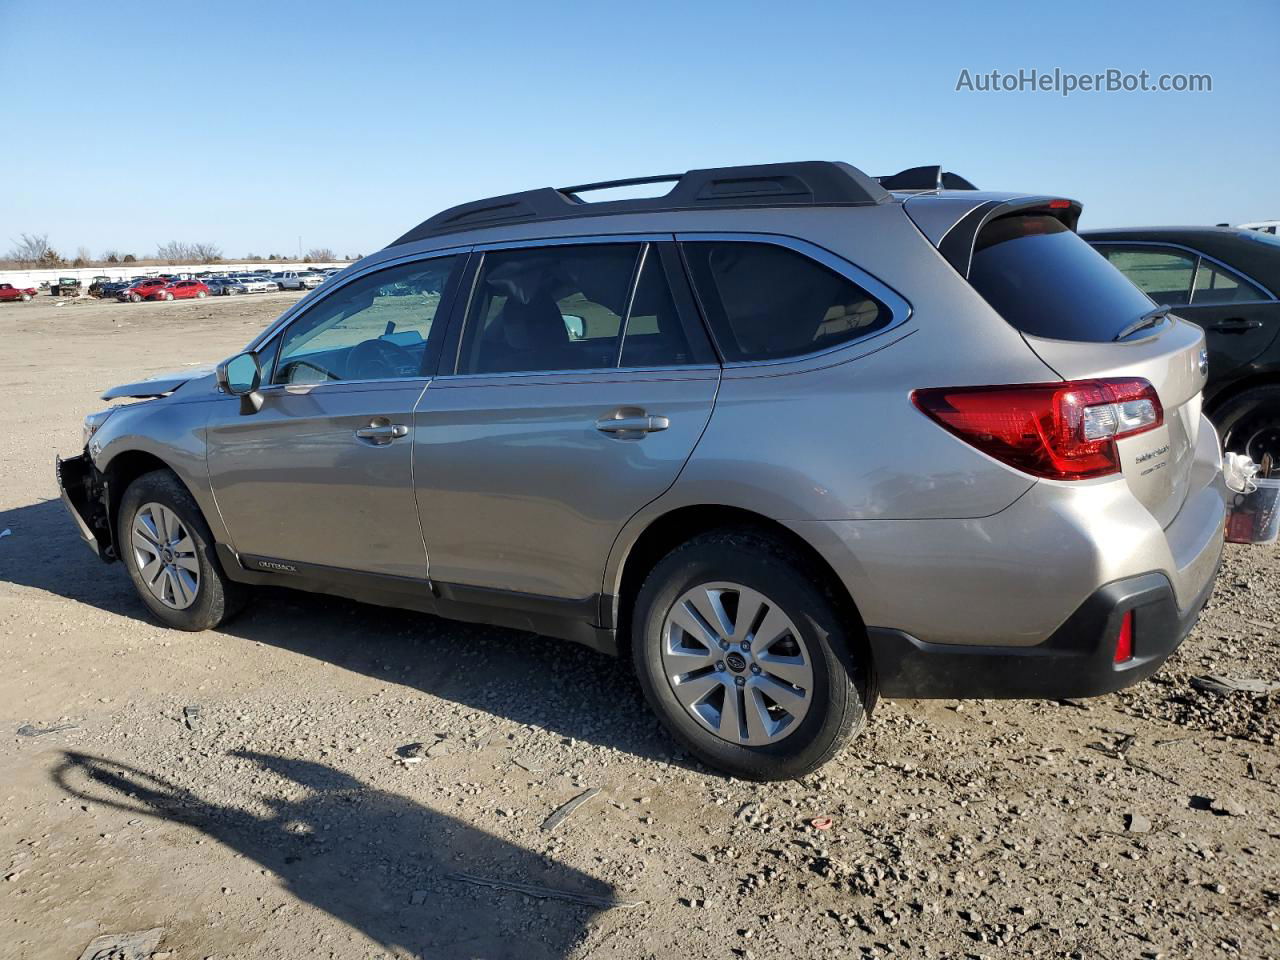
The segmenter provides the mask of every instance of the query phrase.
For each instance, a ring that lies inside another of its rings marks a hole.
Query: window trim
[[[1110,239],[1104,240],[1093,240],[1083,237],[1093,248],[1138,246],[1178,250],[1197,258],[1192,277],[1188,303],[1180,305],[1186,307],[1204,306],[1251,305],[1273,303],[1280,299],[1270,289],[1242,271],[1216,258],[1187,245],[1173,242]],[[1267,295],[1265,299],[1237,300],[1214,304],[1205,303],[1195,304],[1195,283],[1198,278],[1201,259],[1229,273],[1239,277]]]
[[[734,369],[791,364],[829,355],[869,341],[888,333],[905,324],[914,313],[911,303],[894,289],[863,269],[833,252],[808,241],[782,234],[739,232],[707,232],[685,231],[674,234],[683,259],[683,244],[691,242],[743,242],[775,245],[804,256],[860,287],[883,303],[890,311],[889,323],[870,332],[819,350],[777,358],[735,361],[727,361],[706,320],[706,312],[690,275],[689,282],[723,369]],[[686,274],[690,270],[685,262]]]
[[[464,296],[459,292],[448,339],[444,345],[444,354],[452,359],[443,363],[436,376],[453,380],[487,380],[549,376],[594,376],[626,372],[656,372],[719,369],[717,361],[670,365],[621,366],[620,362],[631,309],[645,263],[651,254],[656,255],[665,278],[670,286],[674,278],[669,276],[661,245],[674,243],[674,234],[643,232],[631,234],[590,235],[498,241],[473,245],[473,257],[462,283],[470,285]],[[627,291],[627,314],[623,318],[615,366],[605,367],[543,370],[460,373],[461,349],[486,254],[492,251],[535,249],[559,246],[592,246],[612,243],[635,244],[642,248]],[[688,317],[672,289],[673,302],[686,337],[701,336],[714,354],[718,352],[701,316]]]
[[[255,339],[245,351],[260,354],[276,340],[270,371],[264,371],[263,383],[259,391],[269,394],[303,386],[309,391],[319,387],[334,387],[346,385],[388,384],[427,381],[435,376],[437,372],[421,370],[417,376],[323,381],[305,385],[277,384],[272,382],[280,359],[280,349],[287,331],[291,326],[350,283],[378,272],[407,264],[449,257],[461,258],[452,290],[446,289],[437,316],[432,319],[433,328],[438,320],[445,328],[440,336],[442,349],[447,346],[449,322],[452,316],[453,303],[458,299],[458,282],[466,277],[470,248],[452,248],[404,256],[385,261],[380,261],[345,278],[342,283],[329,289],[319,288],[324,293],[314,299],[306,297]]]

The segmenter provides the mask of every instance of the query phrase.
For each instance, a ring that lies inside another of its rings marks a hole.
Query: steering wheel
[[[383,339],[370,339],[359,343],[350,350],[347,359],[347,379],[352,380],[385,378],[416,375],[420,366],[419,362],[409,350]]]

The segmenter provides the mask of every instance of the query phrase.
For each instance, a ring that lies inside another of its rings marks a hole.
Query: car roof
[[[1081,231],[1081,236],[1092,242],[1107,241],[1111,242],[1124,241],[1160,242],[1188,247],[1198,251],[1235,269],[1267,287],[1273,294],[1280,291],[1280,246],[1267,236],[1253,231],[1227,227],[1205,226],[1157,226],[1143,227],[1110,228]]]

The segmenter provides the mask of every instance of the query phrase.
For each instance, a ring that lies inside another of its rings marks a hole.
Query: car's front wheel
[[[225,578],[215,556],[213,537],[194,499],[174,474],[163,469],[138,476],[126,489],[119,508],[116,535],[120,554],[142,600],[155,617],[172,628],[193,631],[215,628],[238,609],[244,599],[244,587]]]
[[[141,295],[135,293],[130,295],[129,300],[134,303],[138,303],[142,301]]]
[[[23,293],[20,297],[21,302],[29,302],[32,298],[31,294]]]
[[[646,698],[672,735],[705,763],[745,779],[772,780],[800,777],[823,765],[863,726],[874,694],[861,624],[853,623],[810,565],[782,542],[755,532],[721,531],[700,536],[671,552],[654,567],[638,593],[632,625],[632,656]]]
[[[202,299],[206,297],[206,291],[198,291],[196,295],[197,299]]]

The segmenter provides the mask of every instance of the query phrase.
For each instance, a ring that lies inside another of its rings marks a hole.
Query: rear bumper
[[[872,628],[869,633],[880,692],[886,698],[1051,698],[1096,696],[1120,690],[1154,674],[1194,627],[1212,591],[1221,554],[1219,546],[1212,575],[1185,611],[1178,610],[1171,584],[1163,574],[1147,574],[1114,582],[1097,590],[1042,644],[1020,647],[979,646],[927,643],[895,629]],[[1127,612],[1133,611],[1133,657],[1121,663],[1114,663],[1115,646],[1122,620]]]

